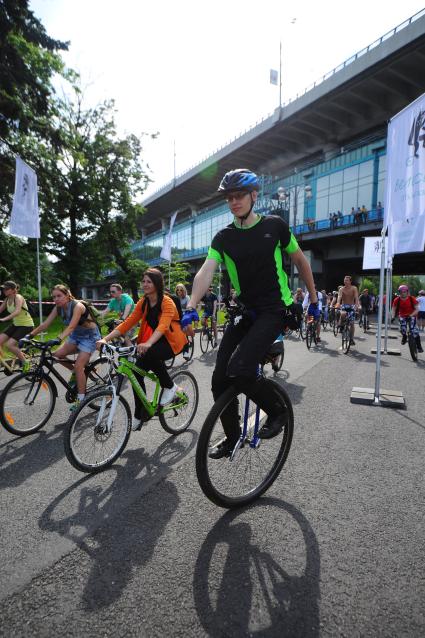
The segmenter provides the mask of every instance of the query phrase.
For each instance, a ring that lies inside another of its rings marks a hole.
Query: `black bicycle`
[[[65,380],[61,374],[54,367],[56,362],[51,351],[52,346],[57,344],[57,340],[52,340],[44,343],[31,339],[25,340],[31,347],[40,351],[40,356],[28,372],[15,375],[5,387],[0,397],[0,421],[7,431],[14,435],[23,436],[35,433],[48,422],[53,413],[58,396],[58,391],[53,376],[66,389],[65,400],[69,403],[75,402],[77,398],[77,387]],[[85,371],[87,379],[86,391],[87,395],[105,383],[108,361],[105,357],[100,357],[86,366]],[[92,410],[97,410],[99,406],[95,400],[89,403]]]
[[[316,346],[318,342],[317,339],[317,328],[320,320],[317,320],[312,317],[308,317],[306,327],[306,333],[305,340],[307,348],[309,351],[313,343],[313,341]]]
[[[407,342],[412,360],[416,362],[418,359],[418,351],[416,339],[412,331],[411,321],[411,317],[406,319],[407,338]]]
[[[352,329],[351,329],[353,321],[354,321],[349,311],[346,311],[346,315],[345,320],[341,321],[341,332],[342,346],[342,350],[344,354],[348,354],[352,341]]]
[[[268,440],[261,439],[259,433],[267,418],[266,413],[248,396],[231,386],[220,396],[211,409],[201,429],[196,452],[196,469],[198,481],[203,492],[216,505],[227,508],[234,508],[249,504],[263,494],[278,477],[284,465],[289,453],[293,436],[294,420],[292,405],[287,392],[275,381],[268,379],[269,391],[280,405],[281,411],[285,416],[285,422],[280,433]],[[230,456],[219,459],[211,459],[208,453],[225,439],[221,420],[221,416],[231,403],[238,405],[240,436]],[[239,305],[239,316],[243,315],[243,306]],[[257,374],[262,375],[260,365]],[[236,313],[233,320],[238,316]]]
[[[200,346],[202,353],[206,353],[210,346],[212,350],[216,347],[217,343],[215,338],[213,329],[211,323],[211,317],[208,317],[206,321],[206,326],[202,326],[200,333]]]

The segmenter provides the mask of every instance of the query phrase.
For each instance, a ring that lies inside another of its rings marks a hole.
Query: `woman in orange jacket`
[[[158,269],[150,268],[143,275],[142,284],[144,295],[137,303],[132,313],[108,335],[97,342],[98,346],[118,336],[123,335],[140,322],[140,327],[137,340],[137,351],[139,355],[135,365],[147,371],[152,370],[157,376],[163,389],[160,404],[165,405],[172,401],[178,388],[172,381],[165,366],[164,362],[182,351],[187,342],[187,338],[181,329],[178,311],[172,299],[164,293],[164,286],[163,275]],[[143,421],[147,419],[141,401],[134,392],[135,408],[132,429],[136,430],[141,428]],[[141,386],[145,390],[144,379],[136,375]]]

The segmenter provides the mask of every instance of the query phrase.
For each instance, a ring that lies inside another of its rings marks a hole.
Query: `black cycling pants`
[[[174,356],[172,349],[165,337],[161,337],[146,353],[137,358],[136,365],[146,371],[153,371],[159,380],[161,387],[165,388],[169,388],[173,387],[173,383],[169,375],[164,362]],[[133,390],[135,405],[134,414],[135,418],[145,420],[147,416],[142,403],[139,398]],[[134,374],[145,392],[146,390],[144,378],[138,374]]]
[[[267,379],[257,377],[258,365],[264,358],[273,342],[282,332],[284,324],[284,313],[280,312],[265,312],[258,316],[255,322],[247,327],[241,323],[236,326],[229,325],[224,334],[218,351],[216,364],[212,377],[212,391],[215,401],[229,386],[233,385],[253,399],[267,414],[274,416],[280,411],[280,406],[275,397],[270,391]],[[222,414],[221,419],[224,430],[228,439],[235,443],[239,435],[238,403],[235,399]]]

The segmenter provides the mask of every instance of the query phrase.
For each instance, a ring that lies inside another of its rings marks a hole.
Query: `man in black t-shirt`
[[[225,198],[234,217],[233,222],[218,232],[213,239],[206,260],[194,279],[192,294],[182,321],[182,328],[192,321],[194,310],[210,285],[218,264],[223,263],[239,299],[256,319],[248,326],[242,322],[237,325],[229,325],[222,338],[212,379],[212,390],[215,401],[231,385],[251,397],[269,417],[259,432],[260,439],[272,438],[282,430],[286,419],[266,379],[257,377],[257,366],[264,358],[273,342],[283,330],[286,311],[293,303],[292,297],[283,263],[283,251],[289,256],[296,266],[310,293],[311,302],[309,312],[318,318],[317,297],[310,265],[301,250],[287,223],[280,217],[272,215],[264,217],[257,215],[253,209],[259,192],[259,181],[257,175],[246,169],[237,169],[227,173],[221,182],[218,190]],[[236,401],[230,403],[220,417],[227,438],[209,451],[210,458],[219,459],[230,455],[239,437],[239,424],[238,405]]]

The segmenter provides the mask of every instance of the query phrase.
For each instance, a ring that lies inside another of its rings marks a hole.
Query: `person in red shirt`
[[[392,317],[395,318],[398,314],[400,325],[400,329],[402,336],[402,346],[407,342],[407,322],[410,322],[410,329],[416,341],[418,352],[423,352],[418,328],[416,322],[419,308],[419,304],[416,298],[409,294],[409,289],[407,285],[401,285],[398,289],[399,296],[395,298],[392,304]]]

